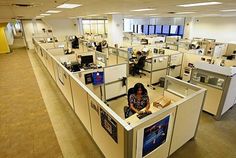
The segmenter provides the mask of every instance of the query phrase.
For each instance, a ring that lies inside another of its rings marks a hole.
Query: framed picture
[[[139,131],[137,135],[137,156],[135,157],[140,158],[147,157],[148,155],[152,153],[156,150],[161,146],[167,142],[168,130],[171,116],[169,115],[167,115],[167,116],[155,123],[141,129]]]

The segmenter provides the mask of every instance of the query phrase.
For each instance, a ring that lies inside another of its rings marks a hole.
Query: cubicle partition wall
[[[127,82],[128,73],[127,68],[127,64],[119,64],[117,65],[109,66],[104,68],[104,77],[105,99],[106,101],[122,96],[127,94],[128,83]]]
[[[107,62],[107,55],[105,53],[96,51],[95,52],[96,63],[97,62],[96,64],[100,66],[105,67],[108,65]]]
[[[171,99],[172,103],[168,106],[164,108],[157,108],[158,111],[140,120],[136,116],[136,114],[125,120],[120,117],[111,109],[71,72],[66,69],[49,51],[41,47],[38,53],[39,58],[52,76],[60,89],[69,103],[72,109],[81,121],[84,126],[105,157],[110,158],[126,158],[149,157],[156,157],[165,158],[169,156],[189,140],[195,137],[201,109],[203,104],[203,100],[205,93],[205,89],[192,85],[168,76],[166,78],[165,90],[163,95]],[[120,87],[124,80],[121,82],[120,78],[127,77],[127,67],[125,63],[118,65],[104,68],[105,88],[107,92],[112,90],[112,94],[115,91],[122,93],[126,91],[123,85],[119,92],[119,87]],[[111,98],[110,94],[106,94],[106,98]],[[115,74],[118,70],[122,71],[121,73]],[[110,87],[112,84],[114,88]]]
[[[131,139],[133,140],[132,147],[130,151],[130,157],[136,158],[149,157],[157,157],[164,158],[168,157],[172,154],[182,146],[188,141],[196,136],[197,129],[199,122],[199,118],[204,100],[206,90],[192,85],[176,79],[172,77],[167,76],[163,96],[171,98],[172,102],[169,106],[159,110],[158,111],[136,123],[131,123],[137,118],[133,117],[127,120],[130,121],[133,130]]]
[[[168,75],[172,76],[173,77],[180,77],[181,75],[183,59],[183,53],[174,53],[176,54],[172,54],[170,55],[169,68]]]
[[[165,55],[156,55],[151,58],[147,59],[146,64],[144,68],[146,71],[150,72],[150,85],[152,85],[159,82],[159,81],[161,77],[165,77],[167,75],[174,77],[180,77],[181,75],[181,71],[183,59],[183,53],[167,49],[163,49],[165,50]]]
[[[128,63],[129,61],[129,56],[128,51],[113,47],[111,47],[109,46],[107,50],[108,52],[108,65],[115,65],[119,64]]]
[[[169,56],[167,55],[160,55],[162,56],[151,57],[153,58],[147,59],[144,69],[145,70],[149,72],[150,72],[150,85],[157,83],[158,83],[161,77],[165,77],[167,74],[168,70]]]

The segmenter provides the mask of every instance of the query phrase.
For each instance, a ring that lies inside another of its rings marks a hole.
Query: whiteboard
[[[124,77],[127,77],[127,64],[123,64],[119,65],[115,65],[107,67],[104,68],[104,72],[105,84],[108,83],[120,80],[121,79]]]

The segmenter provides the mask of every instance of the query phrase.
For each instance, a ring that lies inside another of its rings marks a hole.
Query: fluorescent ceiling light
[[[174,14],[180,15],[185,14],[192,14],[196,12],[178,12]]]
[[[121,12],[109,12],[107,13],[103,13],[106,14],[119,14]]]
[[[146,8],[144,9],[140,9],[132,10],[130,11],[139,12],[144,11],[148,11],[157,10],[155,9]]]
[[[70,3],[66,4],[67,3],[63,4],[56,7],[58,8],[71,9],[81,6],[81,4],[68,4]]]
[[[56,10],[50,10],[45,13],[60,13],[62,11]]]
[[[213,17],[220,16],[220,14],[204,14],[201,16],[208,17]]]
[[[34,18],[39,19],[45,17],[43,16],[37,16]]]
[[[214,5],[218,5],[223,3],[219,2],[203,2],[201,3],[197,3],[189,4],[177,5],[180,7],[194,7],[201,6]]]
[[[146,14],[144,15],[151,16],[160,15],[158,14]]]
[[[229,9],[227,10],[219,10],[222,12],[236,12],[236,9]]]
[[[86,15],[89,16],[98,16],[98,14],[93,14],[91,15]]]
[[[42,16],[48,16],[52,14],[50,14],[39,14]]]

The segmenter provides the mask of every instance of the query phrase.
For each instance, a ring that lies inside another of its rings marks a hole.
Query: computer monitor
[[[93,63],[93,55],[90,55],[86,56],[81,56],[81,64],[84,65],[88,65],[92,63]]]
[[[133,48],[128,48],[127,52],[128,50],[128,56],[130,60],[132,58]]]

